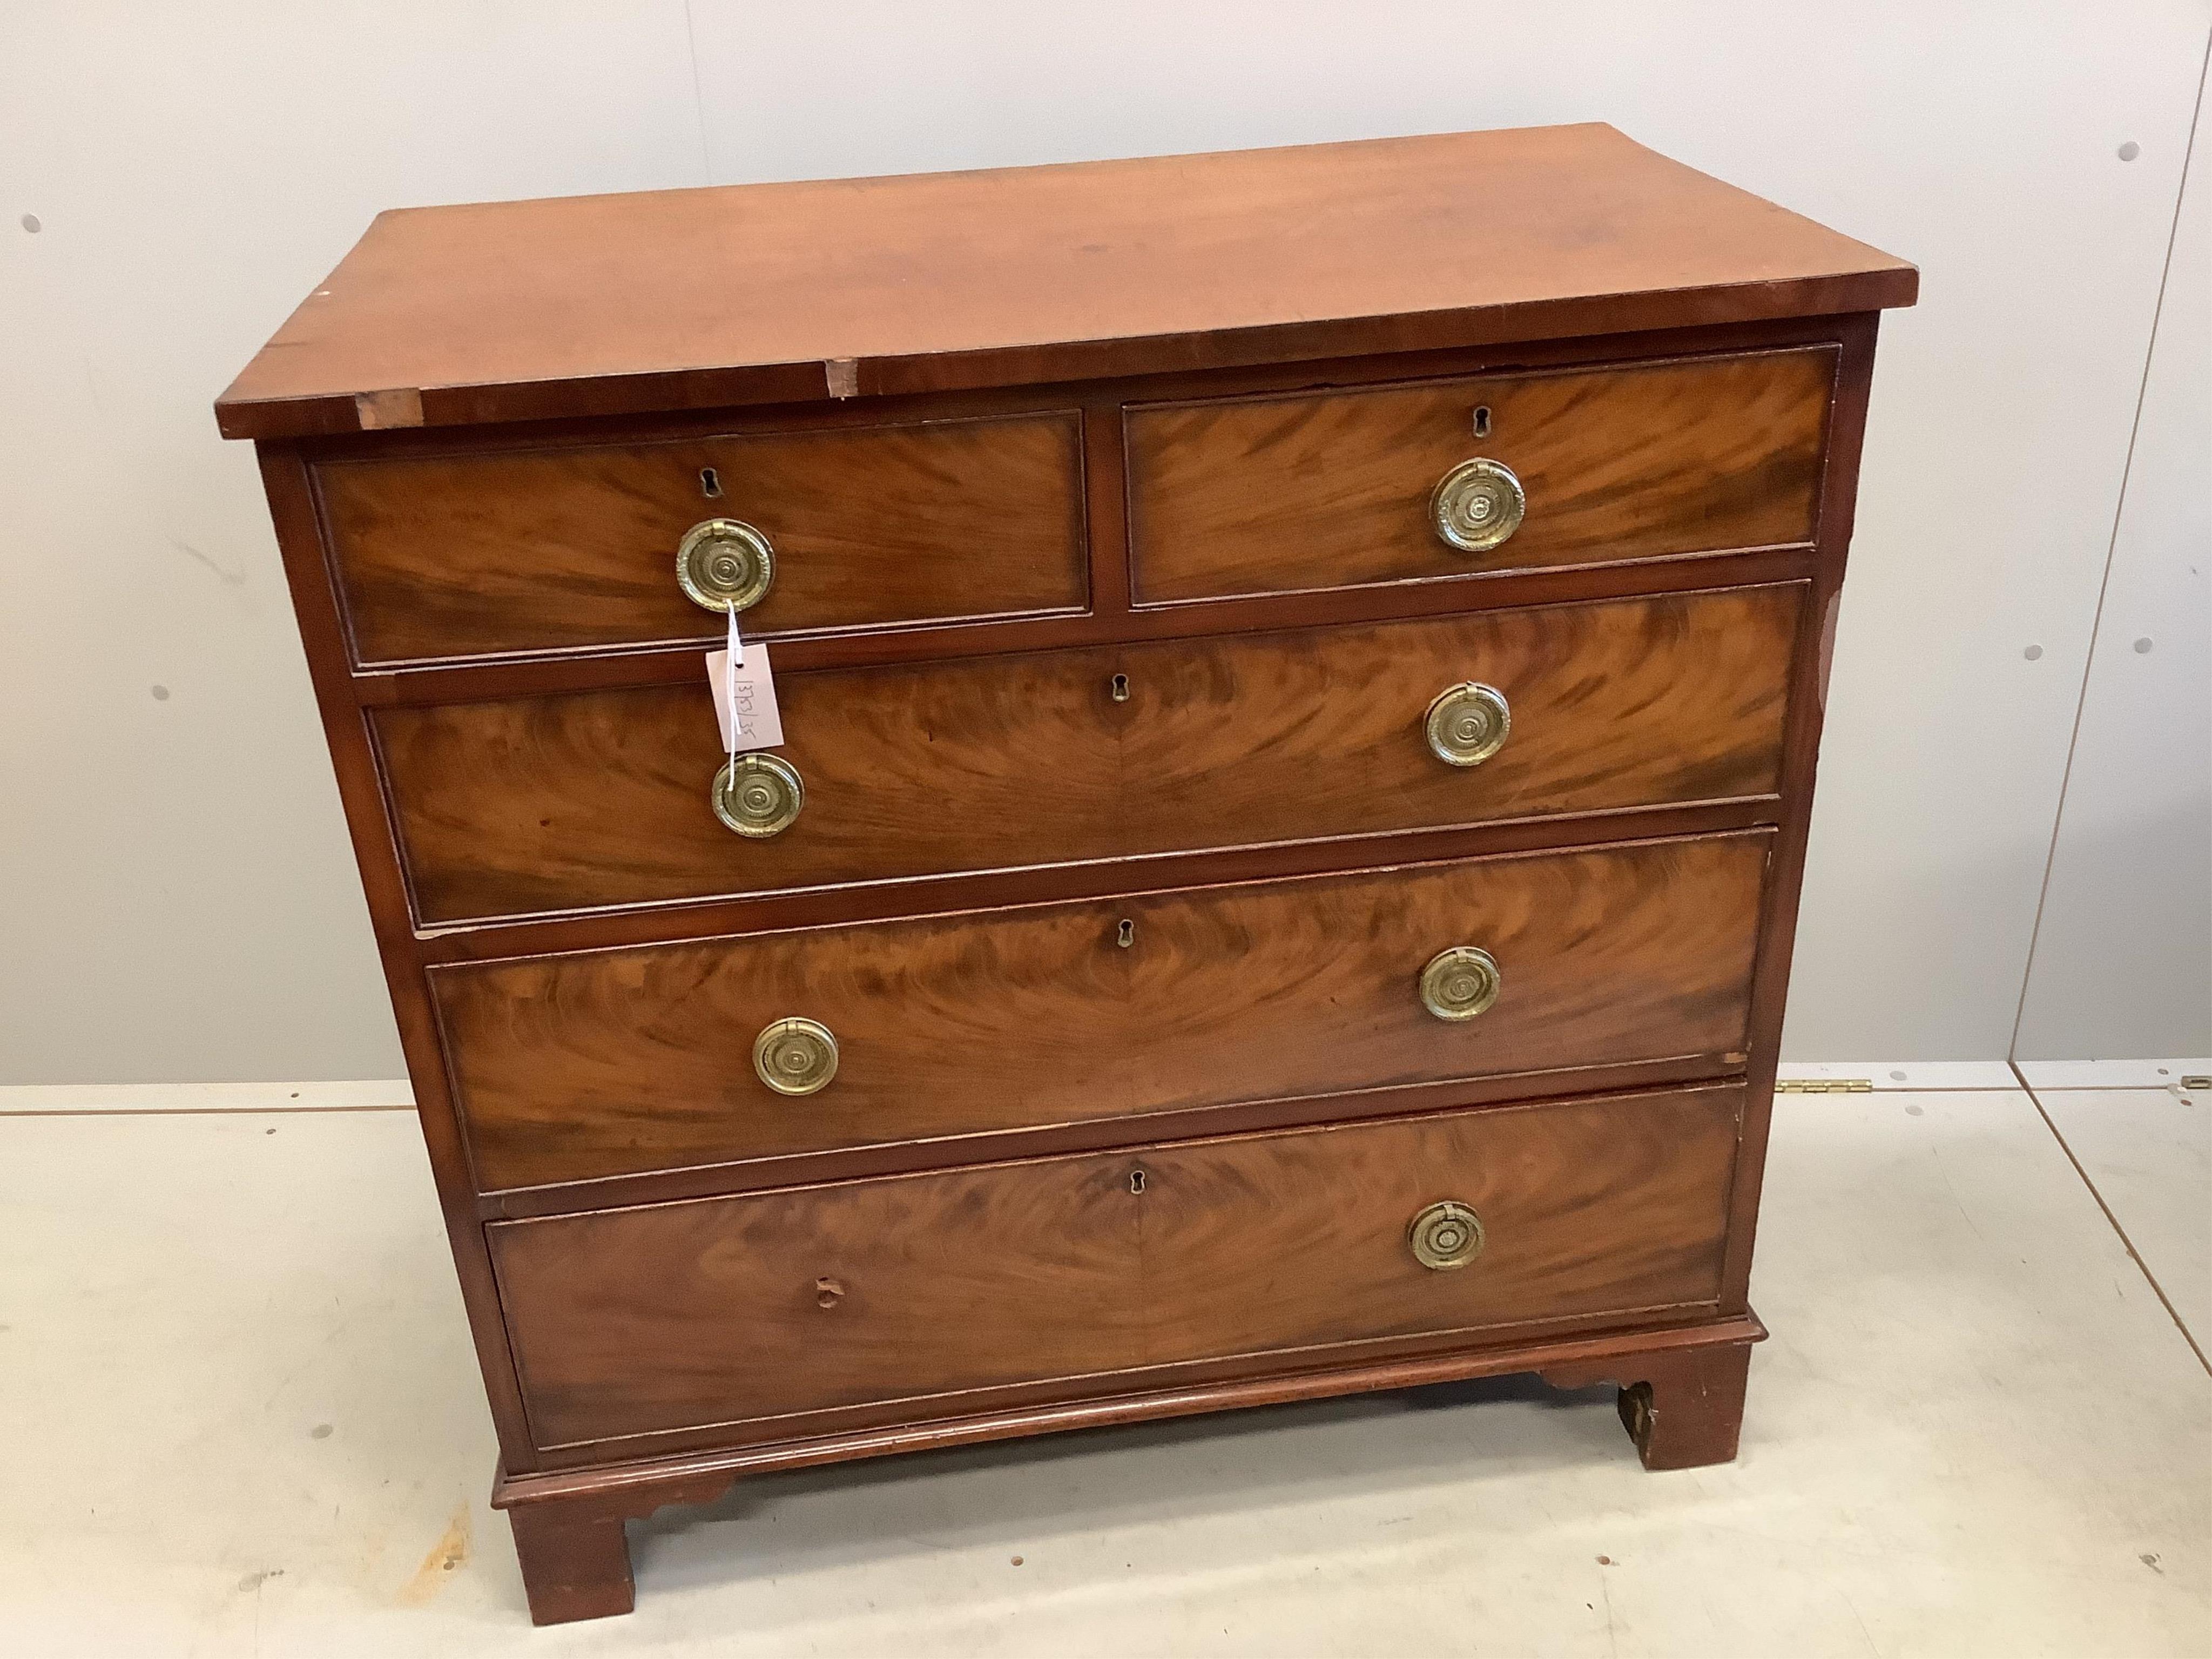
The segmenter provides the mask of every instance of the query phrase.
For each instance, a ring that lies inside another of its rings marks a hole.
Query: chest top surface
[[[952,390],[1866,311],[1913,302],[1914,267],[1591,124],[1043,167],[420,208],[385,213],[217,401],[226,436],[262,439]]]

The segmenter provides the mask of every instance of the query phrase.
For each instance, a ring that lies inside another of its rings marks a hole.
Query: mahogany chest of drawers
[[[1796,895],[1879,309],[1913,299],[1912,268],[1589,125],[1036,169],[424,210],[384,216],[218,404],[222,430],[256,441],[502,1448],[497,1481],[540,1622],[629,1608],[623,1522],[760,1469],[1514,1370],[1621,1386],[1623,1419],[1653,1468],[1732,1457],[1756,1322],[1747,1286]],[[705,666],[730,612],[772,658],[783,741],[726,753]]]

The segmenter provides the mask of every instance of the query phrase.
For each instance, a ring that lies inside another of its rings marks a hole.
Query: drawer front
[[[1143,604],[1351,586],[1560,566],[1583,566],[1811,540],[1838,353],[1826,346],[1601,370],[1503,375],[1376,390],[1132,407],[1125,412],[1134,597]],[[1524,517],[1506,541],[1472,554],[1446,544],[1432,520],[1432,495],[1448,471],[1479,457],[1509,467],[1525,495]]]
[[[1310,1129],[491,1225],[487,1228],[533,1433],[542,1449],[708,1429],[734,1443],[781,1437],[812,1427],[952,1414],[1018,1388],[1046,1398],[1145,1386],[1193,1363],[1253,1361],[1298,1349],[1302,1364],[1341,1363],[1379,1345],[1460,1346],[1514,1328],[1701,1311],[1716,1305],[1742,1091],[1731,1087]],[[1408,1241],[1414,1218],[1443,1201],[1466,1206],[1480,1221],[1480,1252],[1459,1267],[1425,1267]]]
[[[719,517],[748,524],[767,536],[774,566],[768,592],[743,613],[748,634],[863,629],[1011,614],[1081,611],[1088,602],[1079,415],[1070,412],[894,427],[747,434],[625,446],[321,464],[316,477],[357,659],[370,663],[617,646],[714,636],[724,618],[689,599],[677,580],[678,545],[692,526]]]
[[[374,718],[420,917],[441,922],[1770,794],[1778,788],[1790,656],[1802,591],[1796,584],[1373,625],[787,676],[779,682],[787,759],[803,779],[805,803],[791,827],[765,841],[737,836],[717,821],[708,797],[722,758],[703,672],[696,684],[378,711]],[[1510,732],[1494,756],[1474,766],[1447,765],[1428,747],[1425,716],[1440,690],[1471,680],[1499,689],[1510,706]]]
[[[1769,834],[1756,832],[1158,893],[1114,900],[434,969],[431,976],[478,1182],[499,1188],[1274,1098],[1686,1056],[1741,1057]],[[755,1073],[755,1041],[780,1019],[812,1019],[832,1033],[838,1060],[831,1080],[804,1098],[781,1094]],[[1462,945],[1484,951],[1499,975],[1496,1000],[1476,1018],[1446,1021],[1423,1006],[1419,975],[1438,953]]]

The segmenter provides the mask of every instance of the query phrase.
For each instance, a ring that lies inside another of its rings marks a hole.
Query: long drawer
[[[1079,415],[1070,411],[996,418],[423,457],[321,462],[317,485],[356,661],[371,663],[629,645],[713,635],[723,619],[689,597],[679,579],[679,552],[694,527],[732,521],[759,535],[757,545],[707,532],[694,557],[740,550],[747,582],[767,583],[744,614],[751,635],[891,627],[966,617],[1081,611],[1089,599]],[[700,577],[710,599],[724,595],[711,568]]]
[[[1019,1392],[1030,1400],[1139,1388],[1209,1362],[1218,1371],[1346,1362],[1381,1347],[1468,1346],[1511,1330],[1693,1316],[1717,1304],[1742,1091],[1723,1085],[1666,1094],[1385,1121],[492,1224],[487,1229],[532,1432],[541,1449],[684,1436],[743,1444],[821,1428],[957,1414]]]
[[[1489,376],[1376,388],[1133,406],[1126,414],[1133,594],[1149,603],[1479,576],[1509,570],[1603,564],[1812,540],[1838,354],[1823,346],[1603,368]]]
[[[722,757],[706,683],[382,710],[372,717],[419,919],[441,923],[1738,798],[1776,792],[1802,585],[1781,585],[1383,623],[786,676],[779,684],[787,760],[804,782],[798,818],[769,840],[732,835],[708,804]],[[1442,693],[1466,684],[1489,687],[1504,704],[1503,743],[1479,764],[1448,764],[1432,747],[1431,710]]]
[[[459,1107],[479,1183],[501,1188],[1284,1097],[1671,1058],[1741,1056],[1769,834],[1754,832],[1157,893],[1106,901],[447,967],[431,971]],[[1494,1000],[1471,1017],[1443,1018],[1423,1001],[1423,970],[1454,949],[1480,950],[1495,975]],[[796,1017],[825,1031],[836,1068],[801,1097],[755,1052],[764,1033]]]

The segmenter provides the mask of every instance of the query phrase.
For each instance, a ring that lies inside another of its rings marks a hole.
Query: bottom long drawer
[[[1716,1307],[1743,1090],[1716,1087],[1310,1128],[491,1224],[488,1231],[535,1438],[549,1452],[623,1440],[606,1455],[638,1455],[672,1443],[739,1443],[988,1408],[1008,1399],[1062,1399],[1152,1386],[1179,1371],[1328,1364],[1380,1347],[1452,1345],[1506,1328],[1690,1316]]]

